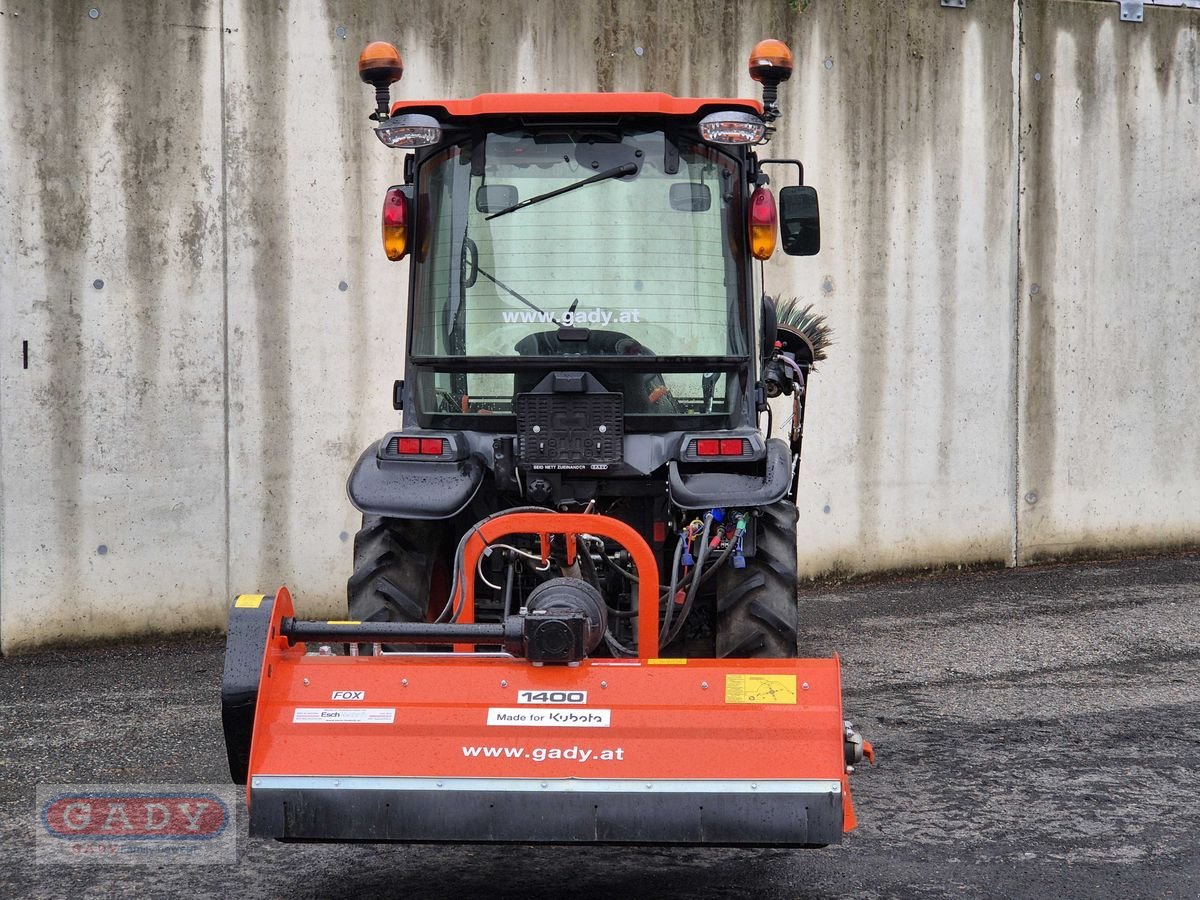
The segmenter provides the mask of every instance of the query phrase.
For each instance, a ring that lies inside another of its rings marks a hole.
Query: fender
[[[445,519],[456,515],[473,499],[483,480],[484,464],[476,454],[461,460],[441,461],[407,460],[379,460],[376,444],[363,451],[352,470],[347,483],[347,494],[352,505],[365,514],[408,519]]]
[[[668,474],[670,493],[673,502],[685,508],[694,509],[728,506],[766,506],[779,500],[786,494],[791,478],[791,455],[787,444],[779,439],[773,438],[766,441],[765,471],[762,476],[720,472],[702,472],[685,475],[677,461],[671,461]]]

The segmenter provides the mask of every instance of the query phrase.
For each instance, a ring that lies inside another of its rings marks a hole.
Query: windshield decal
[[[559,324],[568,328],[573,327],[596,326],[605,327],[611,324],[641,324],[641,310],[637,308],[615,310],[596,307],[590,310],[578,310],[565,312],[556,318],[553,314],[544,311],[522,310],[505,310],[501,312],[502,321],[507,324]]]

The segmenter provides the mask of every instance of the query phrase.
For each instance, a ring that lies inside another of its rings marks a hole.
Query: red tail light
[[[411,455],[416,456],[443,456],[446,451],[446,442],[444,438],[397,437],[392,439],[388,448],[389,452],[403,456]]]
[[[748,229],[751,252],[756,259],[767,260],[772,256],[776,246],[778,229],[777,224],[777,214],[774,196],[768,188],[760,186],[752,194],[748,218]]]
[[[748,441],[742,438],[700,438],[692,441],[690,447],[691,453],[698,457],[742,457],[751,455],[752,451]]]
[[[394,186],[389,188],[385,196],[382,219],[382,233],[385,252],[389,260],[398,261],[404,257],[408,249],[408,201],[401,187]]]

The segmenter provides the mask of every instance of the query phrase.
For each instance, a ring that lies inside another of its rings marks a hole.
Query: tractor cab
[[[519,114],[503,99],[477,105],[490,111],[483,115],[447,114],[439,143],[414,159],[413,221],[420,223],[411,249],[413,414],[422,427],[514,428],[517,400],[555,370],[585,370],[606,390],[620,394],[629,430],[663,430],[666,418],[685,417],[712,427],[726,427],[749,403],[751,277],[743,212],[754,186],[746,184],[747,155],[702,141],[696,128],[706,101],[678,101],[655,95],[620,102],[605,94],[578,98],[574,123],[545,112]]]
[[[557,371],[583,371],[601,391],[618,394],[625,432],[744,426],[755,418],[762,323],[752,264],[774,254],[778,226],[775,201],[754,147],[766,141],[778,110],[773,101],[686,99],[649,94],[485,95],[462,101],[379,101],[377,135],[389,147],[412,151],[405,163],[405,183],[388,189],[384,206],[384,244],[389,259],[410,259],[410,321],[405,401],[407,425],[501,433],[517,428],[520,399]],[[808,256],[820,245],[812,188],[784,189],[785,252]],[[386,50],[371,44],[359,65],[363,78],[387,94],[386,81],[402,69]],[[756,70],[772,87],[791,72],[786,47],[775,51],[774,64]]]

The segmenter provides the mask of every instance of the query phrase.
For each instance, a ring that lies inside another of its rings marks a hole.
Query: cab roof
[[[638,93],[538,93],[482,94],[470,99],[444,100],[398,101],[392,105],[392,115],[421,112],[437,116],[438,110],[450,118],[501,115],[648,115],[693,116],[707,109],[737,109],[762,115],[762,104],[755,100],[719,98],[677,98],[663,92],[642,92]]]

